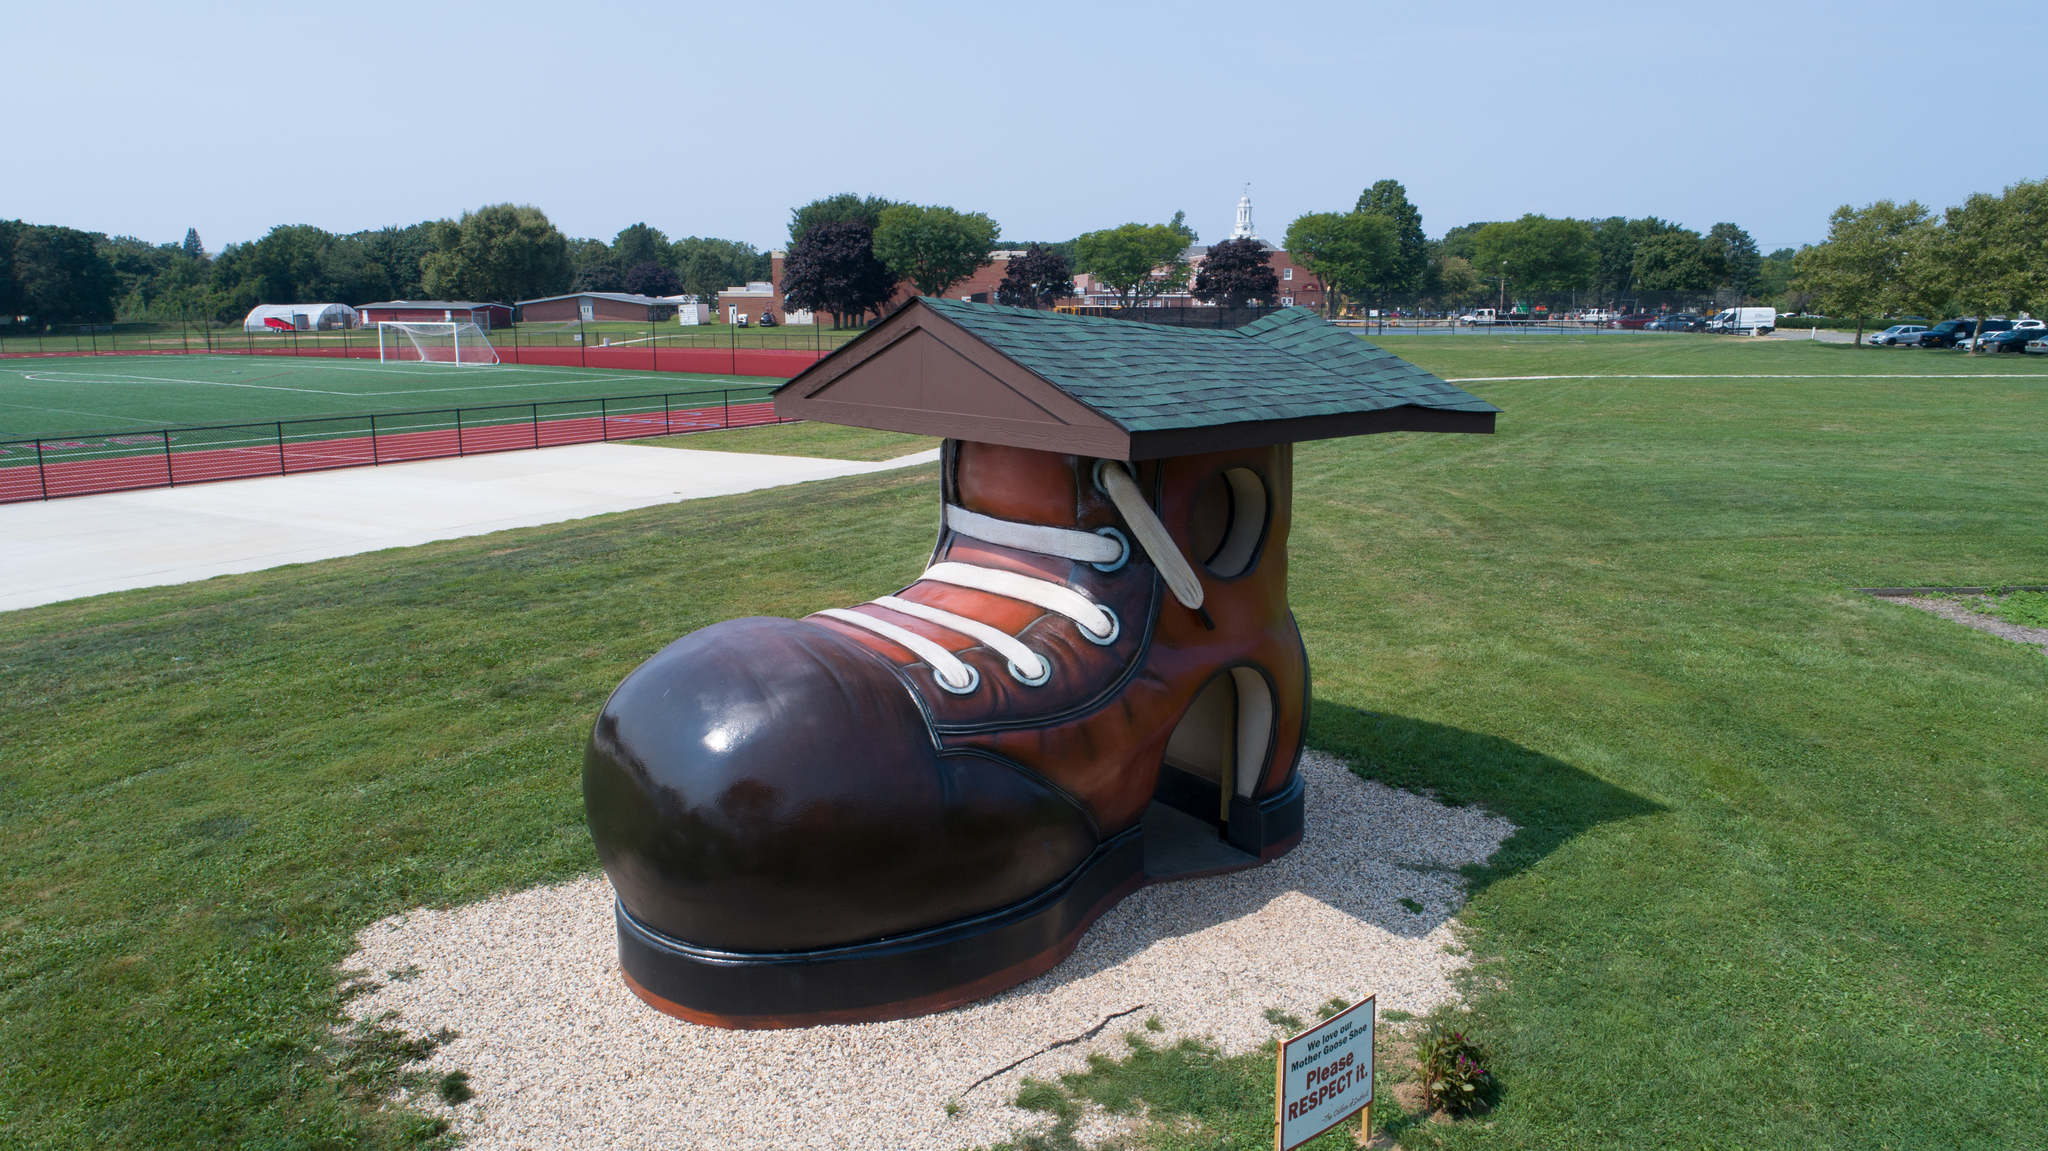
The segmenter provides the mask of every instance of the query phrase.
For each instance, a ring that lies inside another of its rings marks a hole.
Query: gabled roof
[[[505,308],[513,305],[498,303],[460,301],[416,300],[392,300],[361,305],[358,309],[387,308],[436,309],[445,310],[464,309],[471,310],[487,307],[496,307]]]
[[[621,302],[656,305],[666,302],[663,298],[651,297],[629,293],[585,291],[518,301],[518,306],[568,299],[582,298],[586,297]]]
[[[775,392],[778,415],[1113,458],[1134,459],[1396,430],[1491,433],[1498,408],[1300,308],[1288,308],[1236,329],[1189,328],[919,297]]]

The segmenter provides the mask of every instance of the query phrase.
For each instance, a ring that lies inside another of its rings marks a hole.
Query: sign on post
[[[1376,996],[1371,997],[1279,1044],[1276,1074],[1276,1151],[1289,1151],[1363,1112],[1361,1135],[1369,1134],[1373,1097]]]

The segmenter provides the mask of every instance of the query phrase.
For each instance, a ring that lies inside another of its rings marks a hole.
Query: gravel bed
[[[1974,629],[2015,642],[2036,647],[2044,654],[2048,654],[2048,628],[2035,628],[2013,624],[1995,616],[1974,611],[1961,601],[1952,598],[1911,596],[1907,597],[1887,597],[1892,602],[1913,606]]]
[[[1121,1051],[1123,1035],[1157,1015],[1166,1039],[1206,1035],[1231,1052],[1249,1050],[1273,1035],[1263,1009],[1277,1006],[1307,1018],[1327,999],[1378,993],[1380,1008],[1421,1013],[1453,997],[1450,977],[1462,962],[1452,921],[1463,890],[1454,868],[1486,859],[1515,828],[1501,819],[1360,780],[1330,756],[1311,752],[1303,759],[1308,819],[1304,841],[1290,855],[1260,869],[1145,888],[1099,920],[1072,956],[1052,971],[996,997],[935,1016],[877,1024],[747,1032],[690,1025],[649,1009],[625,988],[616,971],[611,889],[601,875],[443,911],[417,910],[365,928],[346,967],[383,985],[348,1006],[358,1019],[385,1016],[416,1034],[447,1027],[460,1034],[429,1060],[434,1071],[466,1070],[477,1098],[453,1108],[424,1104],[450,1117],[471,1148],[946,1149],[993,1143],[1049,1120],[1009,1106],[1021,1079],[1081,1068],[1088,1053]],[[1098,1116],[1087,1135],[1105,1138],[1121,1121]],[[1099,1027],[1093,1038],[1053,1048]]]

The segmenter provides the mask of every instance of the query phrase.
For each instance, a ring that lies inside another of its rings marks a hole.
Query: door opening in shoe
[[[1212,678],[1192,702],[1169,739],[1154,798],[1144,818],[1147,874],[1155,878],[1205,873],[1252,865],[1257,858],[1230,844],[1229,827],[1234,807],[1240,815],[1256,809],[1252,799],[1270,755],[1274,716],[1272,691],[1264,675],[1252,667],[1236,667]]]
[[[1235,467],[1226,469],[1210,479],[1196,496],[1190,519],[1189,538],[1192,553],[1212,575],[1222,578],[1233,578],[1247,573],[1255,566],[1268,524],[1270,503],[1264,478],[1250,468]]]

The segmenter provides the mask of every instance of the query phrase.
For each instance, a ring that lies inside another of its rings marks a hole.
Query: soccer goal
[[[416,362],[476,366],[498,365],[501,361],[494,347],[477,324],[470,322],[411,322],[381,321],[377,324],[380,362]]]

